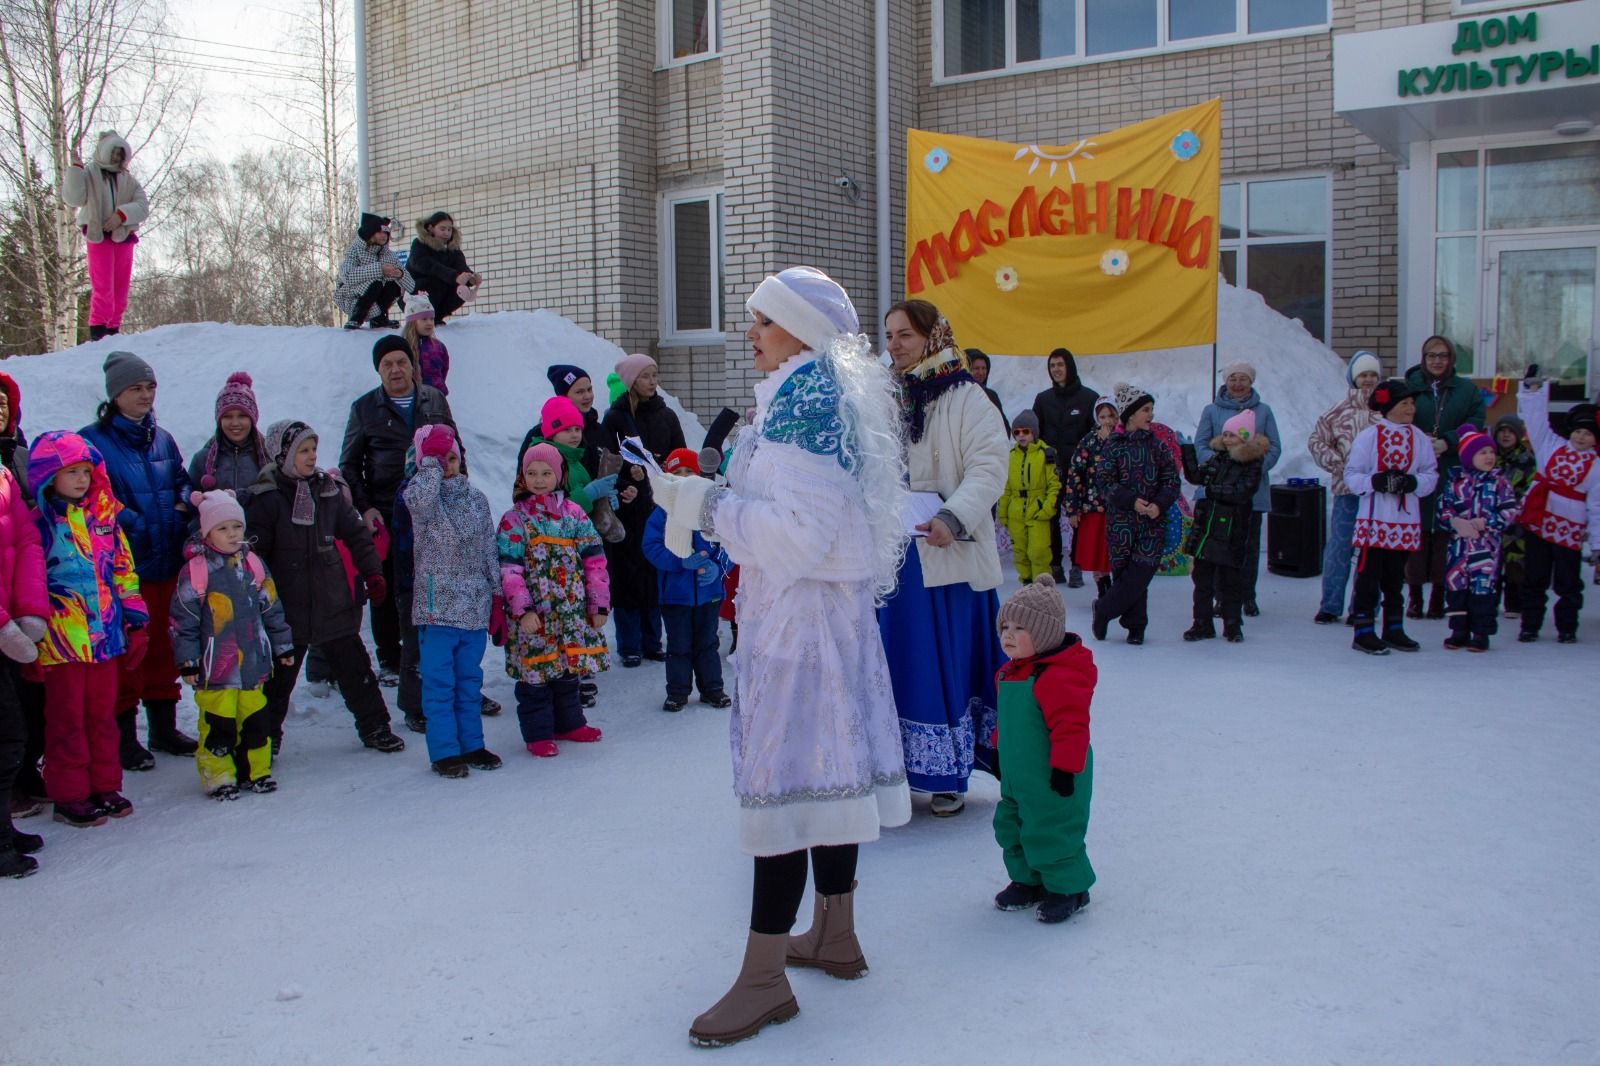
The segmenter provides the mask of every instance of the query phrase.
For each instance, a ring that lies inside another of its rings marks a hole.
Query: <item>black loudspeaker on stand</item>
[[[1294,577],[1315,577],[1321,575],[1326,533],[1326,489],[1315,479],[1297,479],[1285,484],[1273,484],[1270,489],[1270,511],[1267,517],[1268,569],[1271,573]]]

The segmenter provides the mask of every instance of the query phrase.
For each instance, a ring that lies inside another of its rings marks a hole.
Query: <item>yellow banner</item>
[[[908,131],[906,296],[932,301],[946,314],[959,343],[997,354],[1040,355],[1061,346],[1086,354],[1105,354],[1212,343],[1215,339],[1221,99],[1063,145],[1022,145],[916,130]]]

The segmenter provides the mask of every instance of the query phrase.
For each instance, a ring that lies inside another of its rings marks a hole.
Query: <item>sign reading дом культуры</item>
[[[960,343],[1004,354],[1043,354],[1070,334],[1075,351],[1104,354],[1210,344],[1216,337],[1217,275],[1221,100],[1213,101],[1057,146],[1016,144],[916,130],[908,131],[905,294],[939,305]]]
[[[1489,55],[1513,46],[1531,44],[1539,41],[1539,12],[1535,10],[1456,23],[1456,39],[1451,47],[1451,54],[1460,58],[1453,62],[1401,69],[1398,73],[1398,93],[1400,97],[1503,88],[1509,84],[1526,85],[1536,77],[1543,84],[1555,78],[1576,79],[1600,75],[1600,42],[1577,48],[1519,50],[1515,53]]]

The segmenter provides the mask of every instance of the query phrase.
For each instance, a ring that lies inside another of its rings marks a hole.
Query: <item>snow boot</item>
[[[1144,645],[1144,633],[1142,629],[1137,631],[1128,631],[1125,641],[1128,645],[1139,646]]]
[[[660,649],[655,651],[647,651],[643,653],[643,659],[655,663],[665,663],[667,659],[666,653]]]
[[[1389,655],[1389,648],[1381,638],[1375,633],[1371,619],[1365,616],[1356,616],[1351,648],[1373,655]]]
[[[385,313],[371,320],[369,327],[374,330],[387,329],[395,329],[399,325],[395,320],[391,319]]]
[[[1211,619],[1207,618],[1203,620],[1196,620],[1190,628],[1183,633],[1183,640],[1187,642],[1194,642],[1215,638],[1217,634]]]
[[[87,801],[75,801],[54,804],[53,817],[55,821],[74,827],[83,828],[100,826],[106,824],[107,816],[94,804]]]
[[[459,779],[469,777],[470,770],[460,754],[446,757],[435,761],[431,764],[433,772],[442,777],[452,779]]]
[[[621,658],[621,665],[625,668],[631,669],[640,667],[643,661],[642,657],[637,655],[623,655]]]
[[[1442,643],[1443,648],[1450,651],[1461,650],[1469,646],[1469,639],[1465,634],[1453,632],[1445,638]]]
[[[502,712],[502,705],[497,701],[485,695],[480,699],[480,716],[491,717],[499,716]]]
[[[259,794],[270,794],[276,792],[278,788],[277,781],[268,775],[248,782],[243,787],[249,791]]]
[[[38,862],[29,856],[8,847],[0,851],[0,877],[6,878],[19,879],[26,877],[37,871]]]
[[[1445,602],[1445,589],[1442,584],[1437,583],[1432,586],[1425,615],[1428,620],[1439,620],[1444,618],[1446,613]]]
[[[403,751],[405,747],[404,740],[395,735],[386,724],[382,729],[360,737],[364,746],[386,753],[393,753]]]
[[[1396,620],[1386,623],[1382,639],[1385,644],[1396,650],[1404,652],[1415,652],[1420,650],[1420,644],[1405,633],[1402,624]]]
[[[1027,885],[1012,881],[994,897],[995,907],[1002,911],[1020,911],[1034,907],[1042,901],[1046,893],[1043,885]]]
[[[830,896],[814,893],[813,923],[805,934],[788,937],[787,966],[819,969],[835,978],[851,980],[865,976],[869,970],[854,932],[853,913],[853,896],[857,883],[853,881],[849,892]]]
[[[554,757],[559,754],[559,750],[554,740],[529,741],[525,746],[531,755],[542,758]]]
[[[1489,637],[1486,635],[1478,634],[1473,636],[1469,639],[1468,648],[1470,652],[1477,653],[1487,652],[1490,646]]]
[[[678,697],[668,696],[662,706],[662,711],[673,713],[681,712],[686,705],[686,700]]]
[[[1524,629],[1518,635],[1518,642],[1523,643],[1532,643],[1539,641],[1539,635],[1538,631],[1532,631]]]
[[[220,802],[234,801],[238,799],[240,794],[239,788],[233,784],[222,784],[213,789],[208,793],[209,797]]]
[[[751,931],[748,935],[746,950],[738,978],[726,994],[708,1010],[694,1020],[689,1033],[691,1042],[698,1047],[721,1047],[749,1038],[769,1024],[781,1024],[795,1017],[799,1009],[784,970],[790,938],[787,934],[762,934]]]
[[[137,733],[137,713],[136,708],[117,714],[117,723],[120,735],[119,750],[119,760],[124,770],[131,772],[140,772],[152,770],[156,764],[153,755],[138,742]]]
[[[1260,610],[1256,600],[1252,598],[1245,601],[1242,606],[1242,614],[1247,617],[1258,617],[1260,614]]]
[[[964,808],[964,798],[961,794],[950,792],[938,792],[931,795],[930,810],[933,816],[944,818],[953,817],[961,813]]]
[[[400,674],[394,667],[380,664],[376,672],[378,683],[381,687],[390,688],[397,688],[400,683]]]
[[[1084,584],[1083,576],[1081,568],[1075,566],[1071,567],[1068,577],[1067,587],[1073,589],[1082,588]]]
[[[1419,584],[1411,584],[1409,588],[1405,617],[1410,619],[1419,620],[1424,617],[1423,594],[1423,586]]]
[[[176,756],[193,757],[199,747],[196,740],[178,730],[176,724],[176,701],[171,700],[145,701],[145,709],[149,730],[149,748],[153,751]]]
[[[126,818],[134,813],[134,805],[117,791],[91,793],[89,800],[104,814],[112,818]]]
[[[11,819],[17,820],[35,816],[43,812],[44,808],[43,802],[26,795],[13,795],[9,803],[9,815]]]
[[[1233,643],[1242,643],[1244,639],[1242,624],[1238,622],[1228,622],[1224,624],[1223,635],[1226,642]]]
[[[465,753],[460,757],[468,767],[479,770],[488,771],[500,768],[503,763],[500,757],[484,748]]]
[[[1557,644],[1573,644],[1577,643],[1576,631],[1566,631],[1564,632],[1558,632],[1557,639]]]
[[[1102,619],[1097,605],[1101,602],[1098,598],[1091,606],[1091,628],[1094,638],[1098,641],[1103,641],[1107,638],[1109,627],[1109,619]]]
[[[563,733],[556,734],[554,739],[566,742],[583,743],[591,743],[600,741],[603,736],[602,731],[591,725],[586,724]]]
[[[1098,596],[1103,597],[1109,591],[1112,582],[1108,575],[1102,575],[1095,578],[1095,583]]]
[[[1329,625],[1337,623],[1340,619],[1338,614],[1320,610],[1314,615],[1313,622],[1319,625]]]
[[[1048,892],[1037,908],[1037,920],[1043,923],[1052,924],[1064,921],[1090,903],[1089,893],[1085,891],[1080,893],[1067,894]]]
[[[708,694],[702,694],[700,701],[703,705],[718,709],[725,709],[732,706],[732,699],[722,690]]]
[[[89,341],[97,341],[105,338],[108,334],[107,328],[103,325],[97,325],[91,324],[88,329]]]
[[[35,853],[42,849],[44,842],[42,836],[21,832],[13,828],[11,836],[13,849],[22,854],[27,855]]]
[[[424,714],[420,712],[406,712],[404,715],[404,721],[407,728],[410,731],[421,734],[426,732],[426,720]]]

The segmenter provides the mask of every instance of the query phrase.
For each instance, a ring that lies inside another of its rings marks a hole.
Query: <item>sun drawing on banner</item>
[[[1083,139],[1064,151],[1058,152],[1047,151],[1036,145],[1026,145],[1016,151],[1014,159],[1019,161],[1031,154],[1032,160],[1028,169],[1029,174],[1034,173],[1042,162],[1049,162],[1049,175],[1053,177],[1061,163],[1066,163],[1069,176],[1073,182],[1078,181],[1073,160],[1093,159],[1094,155],[1084,149],[1096,146],[1094,141]]]
[[[1008,265],[995,270],[995,282],[997,289],[1003,292],[1011,292],[1019,286],[1019,277],[1015,268]]]

